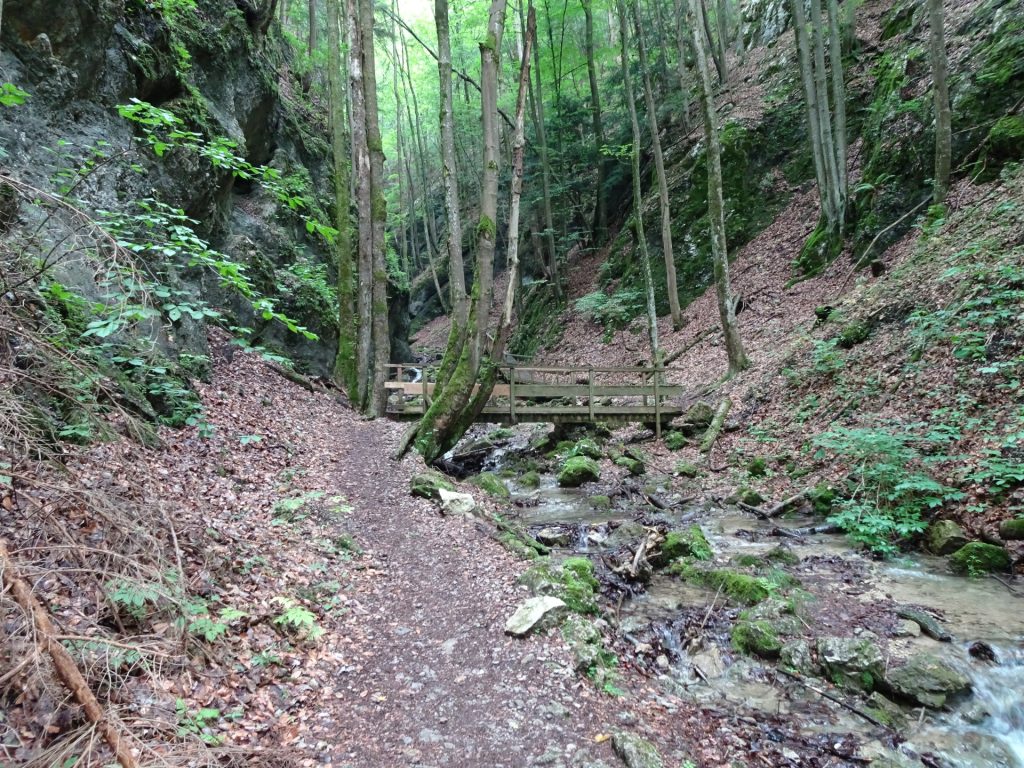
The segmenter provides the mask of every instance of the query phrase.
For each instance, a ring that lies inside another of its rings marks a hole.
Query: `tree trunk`
[[[839,10],[837,0],[827,0],[827,4],[829,23],[830,63],[832,79],[832,98],[834,118],[834,136],[836,157],[838,198],[837,202],[840,219],[840,230],[845,233],[846,215],[848,204],[848,180],[847,173],[848,151],[846,113],[844,73],[842,61],[842,44],[839,20]]]
[[[708,63],[708,53],[700,31],[701,0],[690,0],[696,62],[701,83],[700,98],[703,113],[707,151],[709,215],[716,290],[720,318],[725,336],[729,374],[734,375],[749,365],[738,331],[734,304],[731,293],[724,215],[723,186],[720,157],[721,151],[716,114],[714,109],[712,84]]]
[[[373,252],[372,198],[369,148],[367,142],[366,104],[365,100],[363,44],[360,20],[360,0],[348,0],[347,11],[349,30],[350,121],[354,162],[354,182],[357,218],[358,269],[356,310],[357,344],[357,389],[354,404],[358,410],[365,410],[369,404],[372,375]]]
[[[716,10],[717,43],[717,56],[721,63],[723,81],[728,78],[727,62],[728,42],[728,11],[727,4],[728,0],[718,0]]]
[[[691,86],[686,64],[688,44],[685,18],[686,14],[683,4],[684,0],[674,0],[676,19],[676,36],[678,51],[677,67],[682,98],[682,134],[689,133],[691,120],[690,111]]]
[[[384,193],[384,156],[379,121],[374,42],[374,0],[360,0],[360,24],[362,31],[363,81],[365,94],[366,138],[370,162],[371,270],[372,287],[371,314],[371,339],[373,355],[367,414],[372,417],[384,415],[386,408],[387,393],[385,386],[387,365],[390,361],[390,342],[387,295],[388,281],[385,228],[387,215],[387,205]]]
[[[496,368],[493,359],[483,360],[487,342],[488,316],[492,297],[499,166],[498,85],[506,0],[492,0],[489,11],[486,39],[480,43],[481,67],[481,117],[483,141],[483,164],[480,199],[480,214],[477,228],[476,278],[472,294],[466,337],[454,372],[430,406],[417,427],[415,442],[417,449],[428,463],[434,461],[458,440],[472,422],[474,415],[469,411],[475,386],[479,385],[481,392],[493,384]]]
[[[819,118],[819,128],[821,132],[822,151],[827,179],[827,223],[831,240],[843,231],[841,204],[840,170],[837,161],[836,143],[832,123],[832,114],[829,108],[829,93],[826,76],[824,27],[821,12],[821,0],[811,0],[811,29],[814,41],[813,52],[815,95],[815,103]]]
[[[944,202],[948,192],[950,181],[951,157],[951,115],[947,77],[947,56],[944,35],[944,12],[942,0],[928,0],[930,32],[929,40],[931,64],[933,76],[933,89],[936,139],[933,201],[936,205]]]
[[[652,363],[656,366],[660,364],[660,355],[653,281],[643,222],[642,207],[642,180],[640,174],[640,156],[641,134],[636,109],[629,58],[627,15],[624,0],[617,0],[621,48],[621,63],[625,98],[631,122],[632,136],[632,157],[633,216],[636,234],[636,245],[645,281],[648,331]]]
[[[335,249],[338,279],[339,323],[339,338],[334,370],[335,381],[344,389],[353,402],[357,396],[358,386],[356,359],[356,338],[353,307],[354,297],[350,207],[351,159],[348,133],[345,120],[346,104],[346,75],[342,51],[341,16],[341,0],[327,0],[329,64],[328,78],[335,198],[335,225],[338,231],[335,241]]]
[[[666,284],[673,327],[677,331],[682,325],[682,316],[679,302],[671,227],[672,221],[669,194],[664,160],[660,138],[655,103],[649,70],[645,44],[637,10],[634,4],[634,23],[639,55],[639,65],[641,69],[645,103],[655,165],[658,188],[661,219],[661,236],[664,262],[666,274]]]
[[[545,126],[544,101],[541,75],[539,45],[535,45],[533,50],[535,83],[533,87],[534,94],[532,116],[537,137],[538,151],[542,173],[543,210],[545,230],[543,237],[547,254],[546,265],[549,279],[553,285],[556,295],[560,295],[560,287],[554,236],[554,229],[550,185],[551,170]]]
[[[794,20],[794,32],[797,44],[798,57],[808,122],[808,131],[811,143],[822,216],[825,210],[825,197],[828,184],[825,169],[825,164],[822,152],[821,133],[819,126],[819,115],[816,105],[816,96],[813,75],[813,67],[803,4],[802,0],[792,0],[792,9]]]
[[[303,78],[302,83],[303,92],[308,92],[312,84],[314,73],[314,67],[313,63],[315,51],[318,44],[317,0],[308,0],[308,42],[307,51],[309,62],[309,70]]]
[[[711,52],[711,57],[715,65],[720,85],[724,87],[726,79],[726,63],[720,54],[721,50],[715,44],[715,38],[711,28],[705,4],[705,0],[699,0],[701,4],[701,12],[700,16],[701,24],[707,42],[708,48]]]
[[[595,197],[595,205],[592,229],[594,245],[600,246],[606,241],[608,234],[608,221],[606,193],[604,188],[607,176],[607,158],[603,156],[602,149],[606,143],[604,134],[595,55],[592,8],[590,0],[581,0],[585,18],[585,46],[591,101],[592,126],[594,137],[593,161],[597,175]]]

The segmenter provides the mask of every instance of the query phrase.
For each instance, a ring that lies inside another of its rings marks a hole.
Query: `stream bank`
[[[640,441],[604,450],[590,435],[571,444],[528,428],[496,432],[497,439],[470,442],[479,496],[490,495],[530,546],[518,551],[542,556],[520,579],[531,594],[560,597],[573,612],[560,631],[575,656],[577,671],[614,699],[639,685],[652,691],[650,698],[669,723],[693,706],[762,732],[768,718],[776,732],[751,738],[774,765],[809,765],[807,754],[818,751],[846,764],[988,768],[1024,766],[1024,600],[1015,584],[1000,578],[968,578],[953,574],[946,559],[921,553],[882,560],[865,557],[803,504],[782,519],[757,519],[743,491],[727,496],[687,494],[678,481],[688,468],[677,465],[675,476],[648,470]],[[578,483],[564,472],[568,454],[601,466]]]

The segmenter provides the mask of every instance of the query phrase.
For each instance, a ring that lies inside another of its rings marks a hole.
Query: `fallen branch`
[[[793,529],[778,527],[774,527],[769,535],[788,538],[800,539],[807,535],[828,534],[839,533],[843,531],[839,526],[832,524],[822,524],[822,525]]]
[[[795,504],[803,499],[807,494],[810,489],[804,489],[798,493],[772,506],[765,510],[759,507],[741,502],[738,503],[739,508],[752,513],[760,519],[764,520],[777,518]]]
[[[19,575],[9,554],[6,542],[0,539],[0,585],[5,589],[9,588],[14,599],[34,621],[37,647],[51,657],[58,677],[82,707],[87,717],[95,726],[114,753],[122,768],[137,768],[138,764],[131,750],[135,743],[130,735],[122,732],[107,719],[103,709],[67,650],[57,638],[59,637],[47,612],[35,597],[29,584]]]
[[[841,698],[822,689],[816,687],[808,683],[801,676],[777,667],[776,672],[785,676],[797,682],[807,689],[839,705],[869,722],[874,725],[891,732],[891,728],[867,712],[847,702]]]
[[[716,325],[710,328],[706,329],[700,333],[693,339],[677,351],[670,354],[664,359],[662,364],[667,366],[672,363],[698,345],[708,336],[719,328]]]
[[[298,373],[273,362],[267,362],[267,367],[271,370],[289,381],[298,385],[312,393],[326,393],[327,389],[321,385]]]
[[[724,424],[726,418],[732,406],[731,398],[726,397],[720,403],[711,423],[706,432],[701,442],[700,449],[702,453],[709,453],[720,433]]]

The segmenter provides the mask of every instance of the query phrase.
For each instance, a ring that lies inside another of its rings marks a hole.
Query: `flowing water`
[[[837,564],[855,564],[864,577],[851,599],[924,606],[943,616],[943,624],[955,637],[954,643],[941,644],[927,638],[892,638],[889,649],[905,653],[921,650],[941,654],[971,678],[974,694],[952,711],[924,715],[913,709],[904,733],[906,752],[939,755],[941,764],[953,768],[1024,768],[1024,598],[996,579],[964,579],[949,574],[942,559],[923,556],[881,563],[866,559],[849,547],[842,536],[816,535],[784,542],[800,559],[814,558],[814,569],[825,571]],[[670,623],[683,612],[711,605],[714,592],[657,572],[645,591],[620,607],[620,631],[626,634],[643,627],[659,626],[660,646],[673,661],[665,679],[675,690],[695,698],[780,714],[796,714],[804,732],[849,731],[870,739],[876,734],[864,720],[827,705],[812,694],[793,694],[767,682],[758,662],[736,657],[710,643],[692,652],[682,647]],[[624,509],[594,509],[585,490],[559,488],[551,477],[544,477],[539,489],[514,488],[514,496],[532,505],[521,510],[522,521],[532,530],[557,524],[572,531],[567,551],[592,552],[616,521],[632,519]],[[775,523],[759,521],[741,512],[716,508],[698,520],[721,562],[743,554],[759,555],[779,545],[780,539],[768,535]],[[968,647],[980,640],[995,650],[996,664],[969,658]],[[785,527],[798,527],[821,521],[785,520]],[[701,668],[702,679],[694,678],[694,664]]]

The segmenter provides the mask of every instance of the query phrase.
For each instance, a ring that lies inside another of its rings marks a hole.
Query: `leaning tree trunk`
[[[642,192],[640,170],[640,152],[641,134],[636,109],[629,58],[627,15],[624,0],[618,0],[617,5],[618,11],[621,48],[621,63],[625,98],[632,128],[632,150],[631,154],[632,166],[633,214],[636,236],[636,246],[639,253],[646,289],[647,320],[652,363],[656,366],[660,363],[660,355],[653,281],[643,222],[642,205]]]
[[[683,4],[683,0],[674,0],[676,19],[676,37],[678,52],[677,68],[682,99],[682,134],[689,133],[691,120],[690,113],[691,85],[686,63],[688,44],[686,40],[687,31],[685,21],[686,13]]]
[[[708,194],[712,252],[719,314],[725,336],[729,374],[733,375],[749,366],[738,330],[733,299],[731,293],[724,215],[723,184],[721,166],[721,149],[716,114],[714,109],[712,83],[708,63],[708,53],[697,23],[690,23],[693,29],[697,68],[701,82],[700,98],[704,119],[708,176]],[[690,0],[693,21],[697,21],[702,11],[700,0]]]
[[[543,196],[542,203],[545,231],[542,235],[547,254],[546,265],[549,279],[553,285],[556,295],[560,295],[560,286],[554,236],[554,229],[550,186],[551,169],[545,124],[544,100],[540,62],[540,46],[536,45],[533,52],[535,81],[532,116],[537,136],[539,158],[541,163]]]
[[[951,168],[951,115],[947,77],[947,56],[944,35],[944,19],[943,0],[928,0],[930,32],[929,41],[931,65],[933,76],[933,87],[936,143],[935,148],[935,160],[933,202],[937,204],[944,202],[949,188]]]
[[[499,166],[498,85],[506,0],[491,0],[486,39],[479,44],[481,59],[481,117],[483,140],[483,166],[480,199],[480,212],[477,228],[476,276],[469,313],[466,337],[453,375],[433,401],[417,427],[415,439],[416,448],[428,463],[434,461],[457,442],[468,426],[467,413],[481,370],[482,359],[486,348],[488,319],[492,296]]]
[[[338,279],[337,289],[339,306],[339,339],[334,371],[335,379],[353,401],[357,398],[358,384],[356,361],[356,345],[352,252],[352,238],[350,210],[351,158],[345,118],[346,112],[346,75],[342,51],[340,0],[327,0],[329,63],[328,77],[335,199],[335,224],[338,231],[335,240],[335,249]]]
[[[661,218],[661,236],[666,277],[666,285],[673,328],[678,331],[682,326],[682,315],[679,301],[671,227],[672,221],[666,171],[660,138],[654,97],[648,65],[647,55],[638,13],[634,4],[634,24],[639,56],[639,65],[641,69],[645,103],[655,165],[659,196],[659,203]]]

